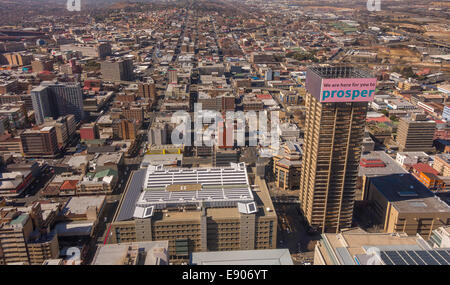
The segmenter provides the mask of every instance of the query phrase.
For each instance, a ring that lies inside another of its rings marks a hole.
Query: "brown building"
[[[327,79],[370,77],[371,75],[355,69],[339,68],[316,68],[308,69],[307,76],[306,114],[303,158],[300,185],[300,200],[303,212],[311,226],[323,232],[338,232],[343,229],[351,227],[359,165],[364,135],[365,122],[368,102],[349,102],[323,103],[319,101],[322,80]]]
[[[20,137],[12,137],[9,133],[5,133],[0,136],[0,155],[5,154],[22,154],[22,146]]]
[[[153,80],[149,80],[148,82],[144,83],[139,83],[138,86],[138,96],[142,98],[149,98],[153,101],[154,100],[156,100],[157,95],[156,90],[156,86]]]
[[[43,59],[41,60],[36,60],[31,63],[33,72],[38,73],[45,71],[53,71],[53,61],[49,59]]]
[[[114,121],[113,128],[113,136],[116,138],[123,140],[129,140],[133,141],[136,139],[137,133],[136,125],[134,120],[120,119],[118,119]]]
[[[8,53],[3,55],[6,59],[9,65],[12,66],[23,66],[31,64],[32,58],[33,60],[33,55],[29,54],[15,53]]]
[[[403,152],[412,151],[419,151],[430,152],[434,150],[433,145],[434,136],[436,127],[436,123],[433,121],[426,121],[426,115],[420,114],[413,114],[411,118],[401,118],[398,127],[397,136],[396,140],[399,146],[399,151]]]
[[[57,136],[55,127],[44,127],[40,129],[34,130],[27,130],[21,134],[21,140],[24,156],[29,157],[52,157],[56,156],[59,150]]]
[[[18,81],[16,80],[9,80],[7,81],[1,81],[0,84],[0,95],[3,95],[9,93],[13,93],[17,91],[18,87]]]
[[[56,120],[48,119],[46,119],[46,122],[42,125],[45,126],[50,127],[54,127],[56,131],[58,146],[60,149],[65,147],[67,145],[74,134],[75,133],[77,124],[74,115],[66,115],[68,116],[61,117]]]
[[[144,119],[144,109],[141,107],[135,107],[131,106],[128,108],[126,108],[122,110],[122,116],[126,119],[130,120],[134,120],[137,122],[142,123]]]
[[[210,251],[220,251],[266,249],[276,248],[277,218],[265,181],[257,177],[255,182],[259,187],[257,191],[251,191],[245,164],[234,164],[227,168],[199,169],[180,169],[152,167],[147,170],[140,170],[134,173],[111,226],[111,235],[107,243],[115,243],[149,241],[169,240],[169,255],[171,260],[186,260],[191,252]]]
[[[298,190],[299,186],[301,169],[301,150],[300,145],[289,142],[284,145],[282,149],[282,153],[274,156],[273,161],[273,168],[275,179],[275,185],[279,188],[283,190]]]
[[[434,161],[433,168],[439,172],[439,174],[443,175],[444,176],[450,176],[450,154],[444,153],[446,154],[437,154]]]

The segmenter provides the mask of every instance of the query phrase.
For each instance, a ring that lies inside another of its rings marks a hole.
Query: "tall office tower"
[[[401,118],[398,127],[397,143],[399,144],[399,150],[403,152],[408,151],[422,151],[429,152],[433,151],[433,143],[436,127],[436,123],[433,121],[428,121],[425,114],[413,114],[411,118]]]
[[[84,118],[83,103],[83,96],[81,87],[77,84],[66,84],[50,82],[43,82],[40,86],[32,90],[31,93],[33,108],[35,112],[36,124],[43,124],[46,117],[56,118],[72,114],[78,122]]]
[[[101,64],[101,71],[103,80],[115,82],[116,81],[134,81],[133,65],[133,61],[130,59],[122,59],[124,60],[110,61],[103,61]]]
[[[178,77],[177,70],[173,68],[171,68],[168,70],[169,76],[169,84],[177,84],[178,82]]]
[[[146,79],[146,82],[138,84],[138,93],[139,97],[144,98],[149,98],[152,100],[156,100],[156,87],[155,83],[153,79],[149,77],[149,78]]]
[[[300,200],[302,209],[310,225],[322,232],[338,232],[342,229],[351,227],[356,185],[366,118],[368,102],[372,100],[375,92],[376,80],[370,73],[350,67],[312,67],[307,70],[306,86],[308,93],[305,100],[307,111],[305,126],[304,154],[300,182]]]

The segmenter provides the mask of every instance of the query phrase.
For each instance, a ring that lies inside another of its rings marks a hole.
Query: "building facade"
[[[140,170],[134,174],[116,215],[110,229],[111,235],[107,243],[112,243],[169,240],[169,255],[172,260],[186,260],[191,252],[266,249],[276,248],[277,219],[265,181],[257,178],[256,184],[260,185],[259,191],[251,191],[244,163],[230,167],[209,169],[175,169],[150,166],[147,170]]]
[[[77,84],[73,85],[69,84],[53,83],[45,83],[31,91],[33,107],[35,114],[36,124],[43,124],[47,116],[55,119],[62,116],[70,115],[74,115],[77,122],[79,122],[84,118],[83,101],[83,96],[81,87]]]
[[[342,81],[342,84],[349,82],[359,82],[372,76],[356,69],[336,67],[337,68],[310,68],[307,73],[307,93],[305,103],[307,110],[305,125],[304,151],[300,183],[300,198],[301,206],[305,216],[312,227],[323,232],[338,232],[342,229],[351,228],[358,170],[358,166],[360,161],[368,101],[355,102],[350,100],[346,102],[328,102],[323,100],[326,93],[320,94],[326,81]],[[348,90],[356,95],[357,90]]]

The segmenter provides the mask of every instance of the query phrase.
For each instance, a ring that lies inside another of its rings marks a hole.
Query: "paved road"
[[[278,241],[278,248],[288,248],[291,254],[296,257],[298,265],[312,258],[313,254],[312,248],[310,244],[311,241],[316,241],[320,239],[320,235],[309,235],[307,232],[303,217],[300,210],[299,205],[276,205],[275,209],[279,218]],[[308,249],[308,244],[311,247]]]

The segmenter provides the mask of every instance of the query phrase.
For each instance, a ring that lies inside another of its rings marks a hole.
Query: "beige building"
[[[316,245],[314,255],[314,265],[433,265],[448,264],[450,260],[449,256],[445,252],[433,250],[429,244],[420,236],[409,236],[405,234],[367,233],[360,229],[353,229],[337,234],[328,233],[322,234],[322,238]]]
[[[277,218],[265,181],[257,178],[255,182],[258,187],[252,190],[248,178],[245,164],[233,164],[229,168],[210,168],[178,169],[149,166],[148,170],[140,170],[134,173],[128,184],[128,188],[121,201],[118,210],[111,225],[108,243],[114,243],[169,240],[169,255],[171,260],[186,260],[191,252],[266,249],[276,248],[277,226]]]
[[[401,152],[418,151],[430,152],[434,150],[433,145],[434,136],[436,127],[436,123],[433,121],[426,121],[426,115],[422,114],[413,114],[411,118],[401,118],[398,127],[396,140],[399,146],[399,149]]]
[[[112,244],[100,245],[97,250],[91,265],[169,265],[168,246],[168,241],[154,241],[150,242],[138,242],[130,243]]]
[[[19,263],[23,264],[40,265],[47,259],[57,258],[59,255],[59,247],[56,231],[49,231],[50,226],[54,221],[55,213],[53,209],[42,208],[40,203],[34,203],[31,207],[18,209],[14,208],[0,208],[0,264],[15,264]]]
[[[450,207],[444,202],[430,191],[410,174],[395,174],[386,176],[373,177],[368,180],[366,188],[365,199],[369,203],[378,223],[381,224],[385,232],[389,233],[404,232],[410,235],[420,234],[424,239],[428,239],[431,235],[433,230],[450,224]]]
[[[337,232],[342,229],[351,227],[358,169],[361,153],[367,109],[367,103],[321,103],[308,92],[305,102],[307,110],[304,145],[304,149],[300,185],[300,200],[304,214],[311,226],[318,228],[323,232]]]
[[[444,153],[446,154],[437,154],[434,161],[433,168],[439,172],[442,176],[450,176],[450,154]]]
[[[323,101],[327,98],[321,95],[325,82],[344,81],[348,82],[364,80],[373,81],[376,85],[376,80],[371,73],[357,68],[340,66],[342,67],[313,67],[308,69],[306,77],[307,92],[305,99],[306,117],[301,177],[300,182],[300,201],[303,213],[311,227],[322,232],[336,232],[351,227],[357,185],[358,171],[365,132],[365,124],[370,94],[363,101],[355,102],[343,97],[344,91],[328,91],[333,98],[333,92],[338,94],[342,92],[342,96],[336,95],[335,101]]]
[[[273,157],[273,168],[275,179],[275,185],[279,188],[285,190],[298,190],[299,186],[301,169],[301,148],[299,144],[288,142],[280,149],[282,149],[281,153]]]

